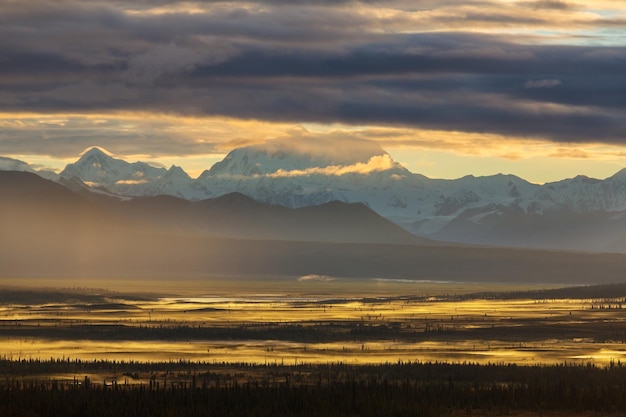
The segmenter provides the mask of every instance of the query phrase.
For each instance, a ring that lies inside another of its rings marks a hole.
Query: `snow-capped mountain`
[[[215,176],[250,176],[271,174],[281,171],[304,171],[316,168],[322,168],[342,166],[349,166],[360,163],[367,164],[370,159],[378,156],[382,157],[388,155],[376,142],[352,139],[345,139],[339,147],[336,142],[319,139],[314,142],[301,140],[288,142],[276,140],[261,144],[237,148],[232,151],[221,161],[217,163],[201,175],[199,179]]]
[[[83,154],[77,162],[67,165],[59,177],[67,179],[77,178],[89,186],[103,188],[110,192],[124,196],[172,195],[190,199],[195,197],[191,188],[192,179],[181,167],[173,166],[168,169],[161,167],[156,167],[143,162],[136,162],[130,163],[121,159],[114,158],[111,154],[100,148],[94,147]]]
[[[29,164],[25,162],[18,160],[4,157],[0,157],[0,170],[5,171],[18,171],[33,172],[33,170]]]
[[[624,169],[604,180],[595,179],[580,175],[574,178],[545,184],[545,188],[559,204],[578,212],[585,212],[601,210],[610,211],[626,211],[626,169]]]
[[[200,175],[193,185],[199,196],[215,197],[233,191],[240,192],[260,201],[294,208],[321,204],[336,200],[347,202],[363,202],[376,210],[380,206],[379,201],[385,199],[388,193],[381,192],[400,187],[402,182],[419,182],[420,178],[392,160],[382,148],[365,141],[366,146],[358,147],[359,152],[348,152],[344,154],[329,152],[328,157],[322,153],[327,150],[326,144],[318,144],[319,148],[300,146],[288,152],[285,147],[278,149],[274,146],[257,145],[236,149],[229,153],[225,159]]]
[[[42,177],[51,180],[57,180],[60,176],[52,171],[46,170],[39,170],[34,167],[28,163],[23,161],[11,158],[0,157],[0,171],[16,171],[36,173]]]
[[[100,148],[94,147],[83,154],[78,161],[67,165],[64,170],[60,173],[61,177],[69,178],[76,177],[88,184],[95,186],[109,187],[121,184],[144,184],[150,182],[151,179],[160,177],[168,171],[164,168],[157,168],[142,162],[129,163],[123,160],[114,158],[107,152]]]
[[[413,236],[379,216],[362,204],[333,203],[299,209],[292,209],[260,203],[240,194],[232,193],[216,199],[193,202],[170,196],[122,199],[82,190],[78,193],[31,173],[10,171],[0,173],[0,255],[0,275],[21,279],[40,279],[77,278],[81,282],[119,277],[144,281],[148,287],[156,279],[175,281],[180,278],[200,279],[213,276],[254,277],[261,282],[268,277],[285,277],[285,281],[311,274],[354,279],[354,285],[359,285],[359,279],[383,277],[394,280],[433,280],[467,282],[524,282],[582,284],[623,281],[626,257],[612,254],[589,254],[450,245],[443,245]]]
[[[378,213],[417,235],[449,241],[497,245],[576,249],[611,250],[612,242],[624,241],[626,233],[626,169],[602,181],[581,176],[543,185],[532,184],[514,175],[468,176],[454,180],[431,179],[411,172],[396,162],[376,143],[353,140],[349,147],[334,148],[330,142],[301,140],[287,143],[278,141],[238,148],[230,152],[223,160],[193,179],[179,167],[163,168],[140,162],[129,163],[113,157],[102,149],[94,148],[84,153],[76,163],[68,165],[59,175],[67,180],[76,178],[91,186],[96,186],[115,194],[134,197],[141,196],[172,195],[190,200],[214,198],[237,191],[261,202],[295,208],[322,204],[337,200],[348,203],[362,202]]]

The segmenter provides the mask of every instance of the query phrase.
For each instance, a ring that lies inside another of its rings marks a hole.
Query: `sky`
[[[341,141],[353,138],[377,141],[394,159],[413,171],[435,178],[511,173],[540,184],[581,174],[605,179],[626,165],[626,1],[620,0],[569,1],[565,0],[361,0],[176,1],[172,0],[0,0],[0,154],[58,170],[89,147],[100,146],[125,159],[181,166],[194,177],[224,157],[233,148],[277,139]]]

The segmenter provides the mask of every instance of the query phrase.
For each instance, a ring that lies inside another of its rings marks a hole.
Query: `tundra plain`
[[[361,280],[308,276],[263,281],[223,278],[202,282],[182,281],[175,286],[165,283],[149,292],[130,286],[121,291],[102,289],[4,287],[0,301],[0,348],[5,359],[22,360],[60,358],[64,359],[152,362],[187,361],[201,363],[304,364],[377,364],[403,362],[497,363],[539,365],[566,363],[605,365],[625,361],[626,317],[622,308],[626,301],[626,285],[612,285],[559,289],[549,285],[516,285],[462,284],[379,279]]]

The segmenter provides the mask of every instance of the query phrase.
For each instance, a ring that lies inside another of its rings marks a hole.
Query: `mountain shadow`
[[[623,282],[626,259],[623,255],[437,245],[401,242],[405,235],[361,204],[332,203],[296,210],[259,203],[240,194],[229,194],[217,199],[194,202],[169,197],[123,200],[104,195],[85,196],[29,173],[3,172],[0,176],[0,277],[11,278],[43,277],[84,279],[113,277],[151,280],[211,276],[216,274],[243,275],[254,277],[320,275],[350,278],[382,278],[478,282],[600,283]],[[390,242],[370,241],[381,236],[394,240]],[[214,232],[212,237],[203,227]],[[333,242],[328,233],[335,233]]]

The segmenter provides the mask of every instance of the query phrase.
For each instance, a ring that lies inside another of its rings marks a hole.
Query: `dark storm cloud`
[[[564,10],[572,10],[580,8],[574,3],[556,0],[540,0],[538,1],[525,1],[519,2],[520,5],[534,9],[541,9]]]
[[[347,77],[416,74],[481,74],[492,76],[515,74],[522,76],[535,77],[548,72],[572,76],[621,75],[626,71],[626,55],[619,60],[614,57],[592,56],[598,48],[572,47],[538,47],[509,44],[485,37],[462,37],[455,35],[438,34],[436,37],[432,35],[415,35],[408,37],[392,39],[390,43],[374,44],[339,53],[320,51],[285,52],[260,48],[242,51],[229,60],[211,65],[198,65],[188,77],[280,77],[284,76],[307,77]],[[626,48],[612,48],[615,54],[626,54]]]
[[[321,88],[311,89],[309,85],[292,85],[278,90],[252,86],[229,90],[238,92],[228,97],[222,95],[219,87],[215,93],[223,99],[203,103],[202,111],[207,113],[228,114],[235,111],[243,117],[257,117],[280,121],[298,120],[314,122],[339,122],[361,124],[370,124],[374,121],[380,124],[463,131],[546,137],[569,142],[592,140],[596,141],[617,142],[623,140],[626,124],[618,111],[613,112],[597,111],[555,111],[537,106],[532,101],[522,107],[508,96],[479,94],[461,89],[448,92],[447,88],[423,89],[394,89],[366,87],[359,83],[338,82]],[[247,106],[241,107],[240,102],[249,102]]]
[[[199,10],[192,13],[181,8],[187,3],[167,1],[103,2],[40,2],[0,2],[0,111],[68,112],[151,111],[196,115],[214,115],[293,122],[332,122],[396,125],[435,129],[493,133],[567,141],[626,142],[626,122],[622,115],[626,106],[626,48],[573,45],[535,45],[504,35],[441,31],[442,26],[495,24],[540,27],[545,21],[543,15],[511,14],[494,2],[418,1],[414,2],[278,1],[254,2],[194,2]],[[506,7],[571,11],[577,7],[561,1],[533,1]],[[460,10],[455,16],[425,12],[453,5]],[[367,7],[386,6],[385,13],[367,13]],[[148,12],[156,4],[171,7],[165,11]],[[419,29],[424,25],[423,33],[404,34]]]

